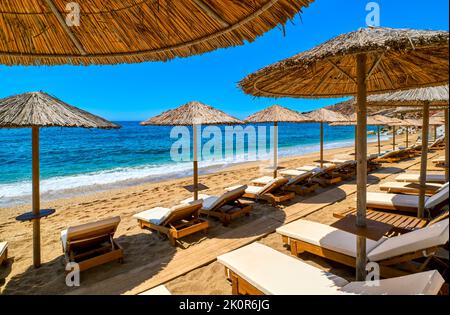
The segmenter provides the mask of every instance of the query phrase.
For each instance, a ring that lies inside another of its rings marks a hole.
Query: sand
[[[55,214],[41,221],[42,251],[42,267],[38,269],[32,268],[32,228],[30,223],[20,223],[15,220],[16,216],[29,210],[30,205],[4,209],[0,209],[0,240],[9,241],[9,259],[5,267],[0,268],[0,290],[1,294],[64,294],[74,291],[65,285],[64,263],[59,235],[60,231],[68,227],[112,216],[121,216],[121,221],[115,237],[120,245],[124,247],[125,259],[123,264],[113,262],[82,273],[82,286],[88,287],[115,276],[135,270],[157,259],[162,260],[161,269],[164,269],[164,261],[169,262],[176,252],[195,247],[206,239],[204,235],[187,236],[178,247],[171,247],[167,240],[162,240],[156,235],[147,230],[141,230],[131,215],[156,206],[172,206],[192,195],[181,187],[191,184],[191,178],[183,178],[125,188],[43,203],[42,208],[56,208]],[[222,266],[216,262],[192,271],[169,282],[167,286],[174,294],[231,294],[230,287],[225,279]],[[253,178],[264,174],[263,168],[268,162],[253,162],[234,166],[214,174],[200,176],[200,182],[211,188],[201,193],[220,194],[225,187],[237,184],[246,184]],[[206,238],[212,239],[250,220],[264,216],[274,209],[266,204],[258,204],[249,218],[241,218],[228,227],[224,227],[216,221],[210,221],[211,226]],[[318,158],[318,153],[281,159],[280,164],[286,167],[310,164]],[[278,236],[271,234],[260,241],[281,251],[288,253],[281,243]],[[325,223],[333,222],[330,208],[311,215],[311,219]],[[329,150],[325,152],[325,160],[338,156],[351,154],[353,147]],[[332,269],[327,262],[310,257],[302,257],[316,264]],[[369,152],[377,152],[375,144],[370,143]],[[390,149],[389,143],[383,142],[383,150]],[[352,271],[348,270],[350,276]]]

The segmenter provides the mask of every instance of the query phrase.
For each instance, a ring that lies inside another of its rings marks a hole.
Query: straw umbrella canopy
[[[102,118],[70,105],[48,94],[41,92],[32,92],[11,96],[0,100],[0,128],[32,128],[32,212],[18,217],[18,221],[33,221],[33,262],[35,267],[41,266],[40,243],[40,219],[51,214],[54,210],[40,210],[39,159],[39,132],[40,128],[49,127],[71,127],[113,129],[121,127]]]
[[[379,93],[416,87],[441,85],[448,82],[448,46],[449,35],[447,31],[438,31],[369,27],[338,36],[310,50],[264,68],[248,76],[240,82],[240,86],[246,93],[258,96],[315,98],[324,97],[357,96],[358,135],[366,134],[367,105],[366,100],[367,94]],[[356,223],[358,227],[366,227],[367,143],[366,137],[361,137],[358,142],[357,183],[357,214]],[[357,236],[357,253],[356,274],[359,281],[365,279],[366,253],[366,240],[364,236]]]
[[[192,188],[194,200],[198,200],[198,192],[199,188],[198,181],[198,133],[201,125],[228,125],[243,124],[243,122],[233,117],[228,115],[222,111],[197,101],[192,101],[177,108],[166,111],[141,123],[144,126],[192,126],[193,168],[193,184]]]
[[[430,109],[430,105],[437,106],[443,106],[448,108],[449,101],[449,89],[448,84],[434,87],[420,88],[379,95],[371,95],[367,100],[370,105],[377,106],[381,106],[384,104],[396,104],[399,106],[422,106],[422,147],[421,160],[420,183],[420,191],[419,200],[418,217],[423,217],[424,212],[427,164],[428,142],[428,134],[430,122],[429,113]],[[446,126],[446,176],[448,179],[448,120]],[[448,109],[446,111],[446,115],[448,118]]]
[[[167,0],[149,1],[124,0],[118,1],[106,0],[76,0],[76,6],[67,8],[68,0],[28,0],[14,1],[0,1],[0,22],[3,32],[3,37],[15,40],[2,40],[0,47],[0,63],[10,65],[101,64],[134,63],[146,61],[166,60],[200,54],[220,48],[242,45],[246,42],[251,42],[261,35],[279,25],[285,23],[314,0],[279,0],[257,1],[252,0],[230,1],[183,0],[171,1]],[[79,21],[76,13],[79,8]]]
[[[296,111],[283,107],[279,105],[273,105],[248,117],[243,120],[247,123],[273,123],[274,125],[273,143],[274,147],[273,151],[274,155],[273,164],[273,175],[275,179],[277,177],[278,163],[278,123],[281,122],[293,123],[297,123],[312,122],[309,118],[303,115]]]
[[[347,117],[335,111],[330,110],[325,108],[321,108],[304,114],[312,120],[312,121],[320,123],[320,167],[323,168],[323,163],[324,133],[324,123],[332,123],[343,122],[347,121]]]

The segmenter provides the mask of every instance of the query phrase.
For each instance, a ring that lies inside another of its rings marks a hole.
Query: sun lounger
[[[379,185],[379,189],[382,191],[385,191],[389,193],[408,194],[412,194],[416,195],[420,193],[420,183],[396,182],[386,182]],[[425,193],[428,195],[432,195],[438,191],[444,185],[436,183],[427,183],[425,189]]]
[[[286,191],[290,191],[302,196],[312,193],[317,189],[319,185],[311,181],[312,175],[313,177],[315,173],[313,170],[309,171],[294,169],[287,169],[289,170],[284,170],[279,173],[289,179],[287,184],[282,188]]]
[[[416,214],[419,206],[419,196],[415,195],[409,195],[385,193],[369,192],[367,194],[367,208],[372,209],[379,209],[395,211],[410,212]],[[441,210],[443,206],[448,203],[449,195],[449,186],[445,185],[432,196],[425,196],[425,209],[432,217],[437,212]]]
[[[291,200],[295,197],[295,193],[282,191],[282,187],[286,185],[290,181],[283,177],[278,177],[273,179],[264,186],[248,186],[245,190],[243,197],[255,200],[264,200],[270,203],[275,206],[277,204],[286,201]],[[229,187],[224,190],[228,191],[232,191],[242,186],[239,185],[237,186]]]
[[[395,181],[402,182],[419,183],[420,181],[420,174],[409,173],[405,173],[400,175],[395,178]],[[427,174],[426,177],[426,182],[429,183],[440,183],[442,184],[446,182],[445,175],[443,174]]]
[[[323,167],[319,171],[315,173],[311,180],[314,182],[318,183],[320,186],[325,187],[335,184],[336,184],[342,181],[342,175],[337,172],[333,172],[340,166],[332,163],[328,163],[323,165]]]
[[[248,214],[250,213],[253,207],[251,204],[242,204],[239,200],[245,193],[247,186],[243,185],[233,190],[227,192],[218,197],[204,194],[200,194],[198,198],[203,200],[202,207],[200,210],[200,214],[217,218],[226,226],[233,220]],[[181,204],[187,204],[192,202],[194,198],[189,198],[182,201]]]
[[[202,206],[202,199],[188,204],[182,204],[169,208],[158,207],[147,210],[134,215],[133,217],[137,219],[141,228],[147,227],[151,230],[167,235],[171,245],[175,246],[177,240],[183,237],[202,231],[206,232],[209,226],[207,221],[199,218],[199,211]]]
[[[165,285],[160,285],[144,292],[143,292],[138,295],[159,295],[157,296],[164,295],[172,295]]]
[[[437,270],[433,270],[396,278],[380,280],[378,286],[371,286],[366,282],[349,282],[345,279],[296,259],[259,243],[254,243],[217,257],[218,261],[225,266],[226,276],[232,281],[232,294],[253,295],[346,295],[385,295],[389,294],[396,295],[406,295],[421,294],[434,295],[438,294],[445,281]]]
[[[410,151],[410,149],[396,149],[398,150],[388,152],[375,159],[374,161],[380,163],[393,163],[398,162],[405,159],[413,157],[413,156]]]
[[[113,237],[120,222],[120,217],[114,217],[67,228],[61,232],[61,237],[62,247],[65,258],[66,264],[74,262],[78,264],[80,271],[86,270],[99,265],[114,261],[122,262],[123,258],[123,250],[120,245],[116,243]]]
[[[437,248],[446,244],[449,238],[449,218],[431,225],[405,234],[388,238],[384,237],[377,241],[366,239],[367,258],[371,262],[379,263],[381,275],[386,278],[422,271],[431,259]],[[289,246],[294,257],[303,252],[307,252],[353,267],[356,263],[356,235],[320,223],[304,220],[299,220],[281,227],[276,230],[282,237],[283,242]],[[410,262],[420,258],[426,258],[420,265],[414,265]]]
[[[0,242],[0,266],[7,260],[8,256],[8,243],[6,242]]]

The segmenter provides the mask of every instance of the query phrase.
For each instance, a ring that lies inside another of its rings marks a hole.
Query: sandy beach
[[[0,209],[0,240],[7,240],[9,244],[9,260],[6,267],[0,270],[0,290],[2,294],[55,294],[78,293],[137,293],[146,287],[142,284],[150,278],[148,273],[140,274],[139,271],[157,260],[159,267],[152,269],[153,276],[166,269],[172,260],[183,252],[188,253],[207,241],[212,241],[250,222],[264,217],[274,212],[274,208],[269,205],[261,203],[256,204],[251,215],[237,220],[227,227],[223,227],[218,221],[210,220],[210,228],[207,235],[200,234],[187,237],[176,247],[170,246],[169,242],[146,230],[140,229],[132,216],[136,213],[157,206],[172,206],[192,195],[182,187],[191,184],[191,177],[114,190],[68,199],[51,201],[43,204],[42,208],[56,208],[55,214],[41,221],[42,267],[38,269],[32,268],[32,231],[30,223],[20,223],[15,220],[16,216],[29,210],[29,206]],[[111,263],[83,272],[81,276],[82,288],[70,288],[65,285],[65,273],[60,238],[60,231],[68,227],[112,216],[121,216],[121,222],[115,236],[118,242],[124,249],[125,259],[123,264]],[[231,294],[231,287],[225,279],[222,265],[213,262],[172,279],[165,284],[173,294]],[[200,182],[210,188],[201,193],[220,195],[226,187],[237,184],[246,184],[253,178],[264,174],[262,166],[267,166],[267,162],[257,162],[232,166],[225,170],[212,174],[200,176]],[[343,209],[354,204],[354,196],[326,207],[307,216],[307,219],[329,224],[336,220],[332,215],[334,210]],[[353,270],[305,254],[302,259],[325,270],[330,270],[348,278],[353,276]],[[312,164],[318,157],[318,153],[281,159],[280,164],[285,167]],[[289,253],[283,246],[278,235],[271,233],[259,241],[283,252]],[[325,152],[325,159],[353,153],[353,147],[329,150]],[[102,282],[106,287],[108,279],[122,279],[116,290],[112,288],[96,291],[96,287],[102,288]],[[300,208],[303,197],[298,197],[286,207],[294,204]],[[370,143],[368,151],[373,153],[377,151],[376,143]],[[384,141],[382,150],[391,149],[390,141]],[[410,160],[408,165],[417,165],[420,159]],[[437,151],[429,155],[430,159],[443,153]],[[432,167],[430,163],[430,171],[442,172],[442,169]],[[369,190],[377,190],[377,184],[369,186]],[[326,191],[322,188],[317,191],[316,196]],[[393,168],[403,168],[400,163]],[[281,206],[277,211],[282,211],[285,206]],[[404,140],[398,136],[399,143]],[[385,180],[393,177],[388,175]]]

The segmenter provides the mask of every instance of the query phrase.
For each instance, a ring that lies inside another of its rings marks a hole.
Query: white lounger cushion
[[[204,194],[199,194],[198,196],[198,200],[202,200],[203,201],[202,205],[202,209],[205,210],[210,210],[220,198],[216,196],[212,196]],[[193,202],[193,197],[191,197],[179,202],[182,204],[188,204],[192,202]]]
[[[171,295],[170,291],[167,289],[165,285],[160,285],[144,292],[143,292],[138,295]]]
[[[443,203],[444,201],[449,199],[449,189],[448,185],[446,186],[445,186],[429,198],[428,199],[425,204],[425,208],[427,209],[431,209]]]
[[[356,257],[356,237],[355,235],[335,228],[328,225],[301,219],[283,226],[277,229],[276,232],[282,235],[314,245],[344,254],[352,257]],[[368,253],[379,244],[385,240],[383,239],[377,242],[372,240],[367,239],[366,248],[367,253]]]
[[[161,207],[156,207],[151,209],[150,209],[133,215],[133,218],[151,223],[156,225],[160,225],[164,220],[168,218],[173,209]]]
[[[3,255],[3,254],[6,250],[8,247],[8,243],[6,242],[0,242],[0,256]]]
[[[209,211],[214,209],[217,205],[230,197],[234,196],[237,193],[246,189],[248,187],[245,185],[240,185],[235,187],[235,189],[227,191],[227,192],[218,197],[219,196],[211,196],[204,194],[200,194],[198,197],[199,200],[202,200],[202,210],[204,210]],[[193,196],[182,201],[181,200],[181,204],[188,204],[193,202]]]
[[[320,167],[309,165],[306,166],[304,166],[297,168],[296,169],[300,171],[309,171],[315,173],[317,173],[323,170]],[[324,166],[325,168],[325,165]]]
[[[386,205],[392,206],[405,207],[416,208],[418,207],[419,197],[415,195],[407,195],[387,193],[369,192],[367,194],[367,204],[369,205],[388,206]],[[425,201],[427,201],[429,197],[425,196]]]
[[[264,176],[259,178],[251,180],[252,185],[253,184],[260,185],[265,185],[267,184],[274,179],[273,176]]]
[[[258,243],[254,243],[220,256],[216,259],[222,264],[231,270],[243,279],[267,295],[285,295],[318,294],[322,295],[339,294],[339,288],[349,283],[346,280],[330,273],[325,272],[317,268],[302,262],[297,259],[281,253],[267,246]]]
[[[310,173],[310,171],[307,171],[295,169],[286,169],[288,170],[283,170],[279,172],[281,175],[286,176],[295,177]]]
[[[378,261],[394,257],[437,246],[443,245],[448,242],[449,236],[449,219],[444,220],[417,230],[387,239],[367,254],[370,261]]]
[[[437,295],[445,281],[436,269],[428,271],[395,278],[385,279],[379,281],[379,286],[371,286],[366,282],[363,281],[359,282],[352,282],[344,286],[341,290],[346,293],[350,293],[360,295]]]
[[[411,182],[420,182],[420,174],[405,173],[407,174],[402,174],[396,177],[395,179],[396,181]],[[426,178],[426,182],[439,183],[445,183],[445,175],[443,174],[427,174]]]

